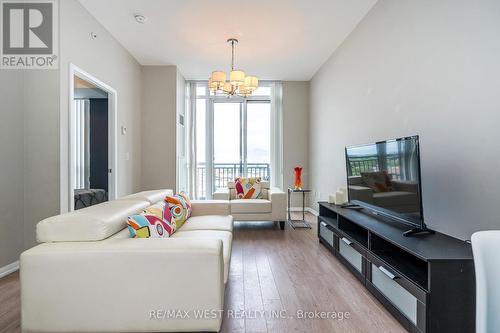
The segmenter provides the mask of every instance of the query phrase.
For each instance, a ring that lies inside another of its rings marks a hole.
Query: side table
[[[300,228],[306,228],[311,229],[311,225],[305,220],[305,199],[306,193],[309,193],[313,190],[309,189],[302,189],[288,188],[287,192],[288,196],[288,202],[287,206],[288,210],[288,221],[290,225],[293,229]],[[291,214],[290,210],[291,206],[291,197],[292,193],[302,193],[302,220],[292,220],[291,218]]]

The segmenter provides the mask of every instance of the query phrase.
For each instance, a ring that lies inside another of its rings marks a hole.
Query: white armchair
[[[263,197],[262,199],[237,199],[236,195],[235,182],[228,182],[228,187],[218,191],[213,194],[213,199],[218,200],[230,200],[230,213],[236,221],[261,221],[259,220],[279,222],[281,230],[284,230],[286,217],[286,193],[276,188],[270,188],[269,182],[261,181],[261,186]]]

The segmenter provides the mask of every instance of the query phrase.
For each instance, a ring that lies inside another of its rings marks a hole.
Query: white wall
[[[118,97],[117,128],[117,160],[118,164],[117,177],[117,193],[119,197],[139,190],[141,186],[141,167],[142,163],[141,146],[141,103],[142,69],[137,62],[77,0],[65,0],[60,2],[60,61],[60,110],[61,124],[63,128],[61,138],[61,167],[65,173],[68,168],[68,140],[67,133],[69,108],[68,104],[69,88],[69,65],[72,63],[113,88],[117,91]],[[67,210],[68,186],[68,178],[66,172],[61,179],[61,205],[63,210]],[[128,130],[126,135],[122,135],[120,129],[123,124]],[[89,38],[92,31],[98,35],[96,39]],[[127,161],[127,152],[130,157]]]
[[[0,131],[2,135],[0,142],[0,153],[2,157],[0,179],[0,268],[17,260],[20,253],[25,249],[35,245],[35,226],[38,221],[68,209],[68,154],[69,66],[71,62],[118,91],[118,129],[122,125],[128,126],[127,136],[118,135],[118,196],[140,190],[141,184],[142,73],[142,68],[126,50],[75,0],[60,1],[60,70],[54,70],[0,71]],[[94,41],[90,37],[91,31],[99,36]],[[128,151],[131,160],[125,159]],[[175,181],[175,167],[172,172]],[[175,84],[172,90],[175,95]],[[173,124],[175,124],[175,108]]]
[[[188,192],[188,169],[186,152],[187,152],[187,130],[186,106],[186,81],[178,69],[177,71],[176,94],[176,114],[177,112],[176,121],[177,125],[176,126],[176,153],[177,157],[176,174],[176,184],[178,192],[183,191]],[[184,120],[184,125],[180,124],[180,119],[182,116]]]
[[[177,89],[178,71],[176,66],[143,66],[143,83],[142,90],[143,100],[142,107],[143,111],[142,148],[143,152],[142,169],[142,189],[147,190],[165,188],[172,189],[176,189],[176,130],[177,108]]]
[[[24,219],[23,193],[24,187],[24,142],[23,138],[24,130],[23,91],[23,72],[15,70],[0,70],[0,163],[0,268],[18,260],[18,256],[24,247],[23,227]]]
[[[430,227],[463,239],[469,239],[472,232],[484,229],[499,229],[498,206],[500,179],[494,175],[500,167],[500,132],[498,128],[500,121],[500,41],[500,2],[491,0],[471,1],[462,0],[420,1],[379,0],[373,9],[341,46],[313,77],[311,84],[310,159],[312,187],[320,193],[323,200],[338,187],[345,184],[344,146],[413,134],[421,135],[423,195],[426,222]]]
[[[35,226],[38,221],[59,212],[59,136],[58,81],[59,75],[57,70],[0,70],[0,131],[2,135],[0,142],[0,153],[2,157],[0,168],[0,268],[17,261],[20,253],[25,249],[35,245]]]
[[[59,129],[59,70],[26,70],[24,76],[24,94],[23,98],[24,108],[24,199],[23,203],[24,209],[24,247],[28,248],[36,245],[35,234],[36,223],[45,218],[59,213],[60,205],[60,173],[59,144],[60,140]]]
[[[283,175],[284,181],[283,188],[286,192],[287,187],[293,187],[295,178],[294,173],[294,167],[298,166],[303,168],[302,175],[303,188],[309,187],[309,156],[308,152],[309,132],[309,82],[299,81],[285,81],[282,83],[283,89]],[[302,207],[302,196],[299,194],[293,194],[291,204],[292,207]],[[308,201],[306,201],[306,206],[308,205]]]

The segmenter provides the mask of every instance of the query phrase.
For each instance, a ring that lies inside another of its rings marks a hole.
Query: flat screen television
[[[424,222],[422,199],[419,140],[418,135],[368,144],[346,147],[345,151],[346,157],[348,197],[349,202],[345,207],[360,207],[373,214],[382,215],[396,221],[409,225],[413,228],[403,234],[407,236],[416,233],[429,232]]]

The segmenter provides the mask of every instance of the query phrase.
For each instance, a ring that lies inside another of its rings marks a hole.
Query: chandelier
[[[244,71],[240,70],[235,70],[234,67],[235,44],[239,42],[236,38],[231,38],[226,41],[231,44],[232,53],[231,60],[231,70],[229,74],[229,80],[226,81],[226,73],[223,71],[213,71],[211,76],[208,81],[209,89],[215,94],[223,94],[229,96],[235,95],[245,97],[250,96],[258,87],[258,78],[255,76],[246,76]]]

